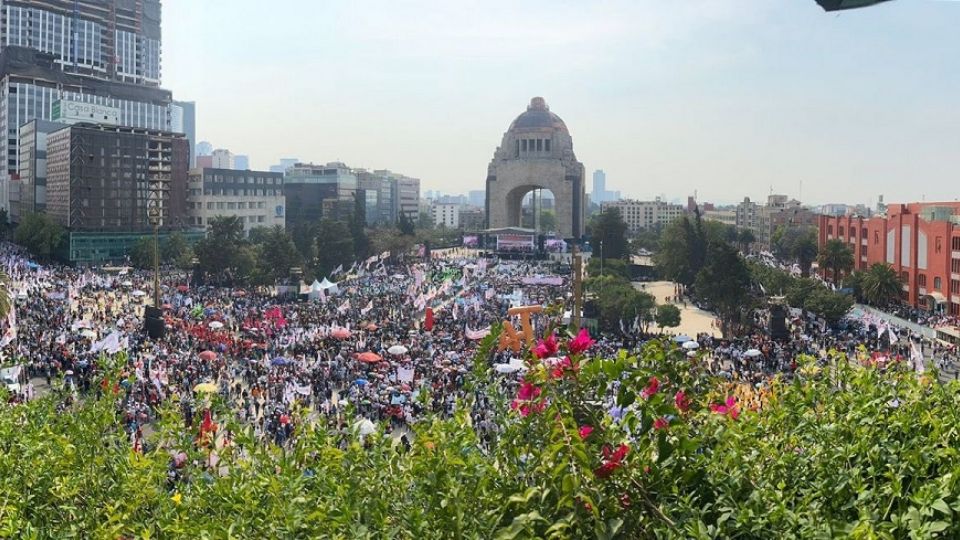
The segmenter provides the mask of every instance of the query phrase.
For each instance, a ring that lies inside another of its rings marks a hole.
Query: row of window
[[[242,201],[237,202],[206,202],[206,210],[222,210],[226,209],[233,210],[260,209],[265,209],[265,202],[261,201],[252,201],[248,202]],[[200,202],[187,202],[187,208],[202,209],[204,203]]]
[[[260,189],[204,189],[203,194],[209,196],[269,196],[274,197],[283,195],[282,190],[278,190],[270,189],[266,190]]]
[[[516,154],[519,155],[522,153],[537,152],[551,152],[551,139],[518,139],[516,142]]]
[[[279,185],[283,183],[282,178],[266,177],[249,177],[249,181],[247,176],[226,176],[217,174],[207,176],[206,179],[215,183],[223,183],[223,182],[239,184],[254,184],[261,185],[265,184],[270,185],[277,184]]]
[[[266,223],[266,216],[262,215],[258,215],[256,216],[238,216],[241,221],[245,221],[249,223]],[[193,217],[192,220],[188,217],[188,222],[192,222],[192,224],[202,226],[204,225],[204,217]],[[209,218],[208,222],[213,219],[214,218]]]

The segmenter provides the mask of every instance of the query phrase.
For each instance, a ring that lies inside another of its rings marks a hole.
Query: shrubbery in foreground
[[[473,390],[493,395],[498,416],[509,419],[494,443],[482,443],[469,425],[470,403],[462,403],[456,419],[421,421],[409,451],[383,435],[351,436],[344,450],[339,436],[324,429],[303,427],[289,450],[253,445],[248,431],[224,421],[235,433],[233,446],[220,451],[217,468],[203,467],[209,453],[193,444],[197,433],[183,433],[175,405],[166,406],[155,446],[135,454],[117,424],[111,399],[90,400],[61,415],[50,398],[0,410],[0,536],[24,538],[517,538],[540,537],[577,538],[809,538],[816,537],[905,538],[956,537],[960,530],[955,514],[960,511],[960,400],[955,385],[943,387],[911,372],[850,366],[840,361],[818,369],[807,358],[796,382],[775,382],[763,393],[706,378],[682,352],[665,343],[651,343],[637,356],[589,360],[584,338],[540,343],[524,383],[503,393],[496,375],[477,367]],[[188,458],[177,481],[167,479],[172,451],[186,451]],[[614,407],[597,396],[616,396]]]

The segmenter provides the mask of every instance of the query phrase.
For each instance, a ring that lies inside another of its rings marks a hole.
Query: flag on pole
[[[350,301],[351,300],[347,299],[337,308],[338,313],[342,314],[346,312],[350,307]]]
[[[911,361],[913,364],[916,371],[921,374],[925,372],[924,358],[923,357],[922,352],[916,343],[911,342]]]
[[[362,316],[366,315],[373,307],[373,300],[371,299],[367,305],[367,306],[361,309],[360,312]]]
[[[336,267],[331,273],[331,277],[335,276],[343,271],[343,265],[342,263]]]

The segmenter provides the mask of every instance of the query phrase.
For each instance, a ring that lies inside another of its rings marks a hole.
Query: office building
[[[431,206],[431,215],[434,225],[438,227],[449,228],[454,229],[459,227],[460,222],[459,218],[460,208],[460,204],[448,203],[433,203]]]
[[[0,206],[9,208],[10,183],[18,180],[19,169],[18,128],[31,120],[54,120],[54,104],[80,103],[99,106],[116,112],[116,124],[150,130],[171,131],[171,93],[160,88],[160,0],[110,1],[29,0],[0,2],[0,45],[0,129],[8,135],[0,139],[0,149],[6,157],[7,166],[0,180]]]
[[[10,214],[12,222],[19,222],[22,217],[29,213],[44,213],[46,208],[47,166],[47,137],[51,133],[67,126],[65,124],[34,119],[28,122],[19,128],[19,182],[11,182],[11,188],[16,187],[16,200],[11,190],[11,199]]]
[[[341,162],[332,162],[325,165],[317,165],[309,163],[298,163],[285,171],[284,186],[287,202],[287,226],[292,228],[303,224],[314,224],[325,218],[337,220],[349,217],[354,205],[354,197],[358,187],[357,173]]]
[[[388,171],[375,171],[357,170],[359,189],[363,190],[366,204],[365,211],[366,224],[371,225],[389,225],[394,223],[398,220],[394,210],[393,194],[394,194],[392,177]]]
[[[601,211],[607,211],[614,208],[619,210],[622,218],[627,225],[629,232],[636,233],[642,230],[655,230],[663,227],[684,215],[685,209],[683,205],[664,202],[659,197],[652,201],[643,201],[625,200],[606,202],[601,205]]]
[[[900,275],[903,284],[901,299],[905,304],[935,312],[941,312],[954,316],[960,315],[960,202],[925,203],[886,204],[886,213],[869,217],[853,215],[837,216],[819,215],[819,244],[822,249],[828,240],[839,239],[848,244],[854,255],[854,270],[863,270],[875,263],[889,264]]]
[[[297,163],[301,161],[297,158],[284,158],[279,160],[279,164],[270,166],[269,169],[272,173],[273,172],[285,173],[287,169],[294,166]]]
[[[593,190],[590,195],[590,199],[591,201],[600,205],[605,202],[611,202],[619,200],[621,197],[619,191],[606,191],[606,173],[602,170],[596,170],[593,174]]]
[[[125,256],[132,245],[145,235],[150,235],[153,227],[148,218],[151,196],[159,197],[160,225],[165,232],[189,229],[186,209],[189,144],[182,134],[128,127],[85,124],[75,124],[47,134],[46,214],[69,230],[67,257],[70,261],[88,263],[117,260]]]
[[[243,171],[244,170],[250,170],[249,156],[245,155],[234,155],[234,169]]]
[[[483,208],[485,204],[486,197],[485,190],[470,190],[467,196],[469,205],[475,207]]]
[[[222,169],[235,169],[235,157],[233,153],[226,149],[215,149],[211,155],[211,168]]]
[[[392,178],[394,214],[398,220],[401,213],[415,222],[418,219],[419,215],[420,191],[420,180],[402,175],[394,175]]]
[[[283,189],[283,174],[261,171],[218,169],[191,169],[189,176],[187,207],[188,222],[192,226],[202,228],[208,227],[212,218],[219,216],[237,216],[242,220],[245,233],[257,227],[265,227],[284,226],[286,205]]]
[[[214,150],[213,146],[210,142],[206,141],[201,141],[197,143],[196,152],[196,156],[211,156]]]
[[[195,102],[181,101],[174,101],[171,107],[171,131],[178,133],[183,133],[186,137],[190,146],[190,164],[191,168],[196,167],[197,146],[196,135],[196,107]]]
[[[736,227],[737,221],[737,211],[733,208],[713,208],[715,209],[704,210],[702,213],[702,219],[705,220],[718,222],[728,226]]]

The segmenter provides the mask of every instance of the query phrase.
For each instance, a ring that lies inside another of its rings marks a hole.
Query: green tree
[[[902,290],[903,282],[893,267],[885,263],[874,263],[859,276],[859,286],[862,297],[870,304],[880,307],[885,307],[899,300]]]
[[[553,232],[557,231],[557,220],[556,213],[552,210],[542,210],[540,214],[540,231],[547,232]]]
[[[214,282],[227,285],[243,282],[248,277],[255,266],[249,263],[250,253],[243,251],[249,244],[244,235],[243,221],[237,216],[217,216],[210,220],[207,236],[196,245],[195,250],[201,271],[211,278]]]
[[[737,243],[741,252],[746,253],[750,251],[751,247],[757,240],[753,232],[749,229],[742,229],[738,232],[737,239]]]
[[[841,282],[841,273],[846,272],[853,268],[854,261],[853,256],[853,252],[845,242],[839,239],[833,239],[826,242],[824,249],[820,252],[818,260],[821,267],[830,270],[832,281],[839,285]]]
[[[790,248],[790,255],[797,263],[800,268],[802,277],[808,277],[813,262],[817,259],[818,251],[817,229],[809,228],[800,232],[792,242]]]
[[[188,254],[192,256],[191,249],[185,237],[179,232],[173,232],[161,243],[161,264],[177,264],[177,262],[183,260]]]
[[[150,269],[154,268],[154,240],[152,236],[144,236],[137,240],[130,250],[129,254],[131,263],[135,267],[141,269]]]
[[[341,265],[347,268],[354,260],[353,238],[347,225],[340,221],[322,220],[317,227],[316,244],[316,257],[313,265],[317,276],[328,276],[332,270]]]
[[[836,324],[849,311],[853,304],[853,299],[848,295],[832,291],[822,286],[813,290],[811,294],[807,297],[804,307],[807,311],[810,311],[823,318],[830,324]]]
[[[255,244],[258,248],[258,273],[264,284],[271,285],[281,281],[289,277],[291,268],[300,267],[302,263],[299,253],[289,233],[281,225],[277,225],[258,235],[259,241]]]
[[[412,219],[404,212],[399,212],[399,218],[397,223],[397,227],[401,235],[406,236],[413,236],[416,231],[416,225]]]
[[[627,226],[617,208],[613,208],[595,216],[590,226],[591,238],[591,243],[593,247],[593,256],[609,259],[623,259],[629,255],[629,248],[626,236]]]
[[[306,261],[314,261],[317,255],[316,247],[317,229],[317,225],[310,223],[298,223],[290,229],[291,237],[300,255],[301,260]]]
[[[642,249],[654,253],[659,250],[660,243],[660,239],[663,233],[663,227],[656,227],[651,229],[643,229],[637,232],[631,240],[630,245],[631,252],[635,254]]]
[[[47,214],[29,213],[23,217],[14,234],[14,241],[27,249],[36,256],[42,259],[50,259],[65,238],[65,232],[62,226],[55,222]]]
[[[381,227],[372,230],[370,235],[371,245],[374,253],[380,253],[388,251],[392,254],[397,255],[404,254],[410,251],[414,245],[415,239],[413,235],[406,235],[398,228]]]
[[[0,239],[7,239],[12,229],[9,220],[8,210],[4,208],[0,210]]]
[[[417,229],[426,230],[433,229],[435,225],[432,215],[428,212],[419,212],[418,218]]]
[[[710,303],[720,319],[723,336],[729,336],[743,320],[743,315],[750,302],[748,291],[751,276],[743,260],[733,248],[726,244],[713,244],[708,255],[706,264],[697,275],[695,282],[695,288],[698,296]]]
[[[662,328],[672,328],[679,327],[681,322],[681,312],[679,308],[672,304],[662,304],[657,306],[655,320],[658,327]]]
[[[587,267],[587,271],[590,276],[595,276],[606,275],[615,276],[626,281],[630,280],[629,270],[626,261],[618,259],[603,260],[591,257],[588,262]]]

